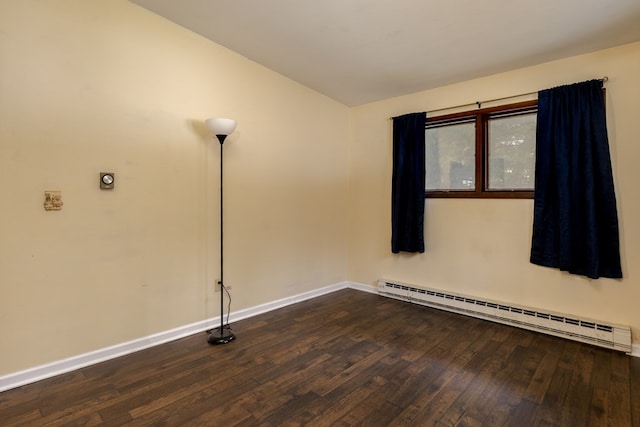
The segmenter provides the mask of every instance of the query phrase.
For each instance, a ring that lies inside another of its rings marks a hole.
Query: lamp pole
[[[223,223],[223,215],[224,211],[223,206],[223,146],[226,138],[235,128],[236,124],[235,120],[218,118],[216,119],[209,119],[205,122],[216,136],[220,144],[220,279],[218,283],[220,286],[220,327],[213,330],[209,335],[207,340],[209,344],[215,345],[228,343],[236,338],[229,325],[225,329],[224,320],[224,293],[227,292],[224,283],[224,243],[223,234],[224,230]]]

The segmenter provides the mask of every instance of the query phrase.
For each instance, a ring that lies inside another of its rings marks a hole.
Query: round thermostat
[[[114,184],[115,178],[114,173],[106,172],[101,172],[100,175],[100,188],[103,189],[112,189],[114,188]]]
[[[109,174],[105,174],[102,178],[102,182],[106,185],[111,185],[114,181],[114,180],[113,176]]]

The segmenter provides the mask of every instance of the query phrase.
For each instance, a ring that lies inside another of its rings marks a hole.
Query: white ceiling
[[[640,40],[640,0],[274,0],[130,0],[135,3],[273,70],[349,106],[353,106],[428,89]]]

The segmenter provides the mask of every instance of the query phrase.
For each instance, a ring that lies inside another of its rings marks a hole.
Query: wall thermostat
[[[115,174],[110,172],[101,172],[100,175],[100,188],[103,189],[112,189],[114,188],[115,180]]]

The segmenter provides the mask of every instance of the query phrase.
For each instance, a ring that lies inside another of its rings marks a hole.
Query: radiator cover
[[[620,325],[558,313],[527,307],[509,304],[432,289],[425,288],[389,280],[378,280],[378,291],[380,295],[461,314],[574,340],[628,353],[632,351],[631,338],[631,330],[629,326]]]

